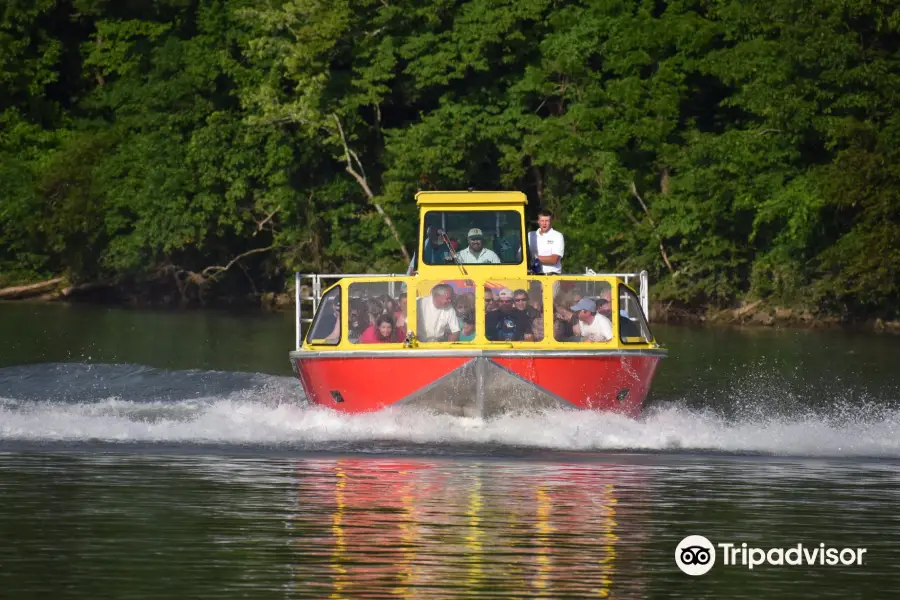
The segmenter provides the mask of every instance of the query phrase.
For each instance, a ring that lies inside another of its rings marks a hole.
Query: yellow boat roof
[[[524,193],[517,191],[470,191],[421,191],[416,194],[417,206],[438,205],[517,205],[522,206],[527,204],[527,198]]]

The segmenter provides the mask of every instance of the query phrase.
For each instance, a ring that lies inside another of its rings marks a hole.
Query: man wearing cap
[[[533,341],[534,338],[531,321],[524,312],[515,308],[513,304],[513,292],[508,289],[502,289],[498,295],[498,305],[499,309],[488,313],[485,318],[485,336],[492,341]]]
[[[552,214],[549,210],[543,209],[538,214],[538,229],[529,233],[528,242],[530,252],[535,260],[541,264],[538,272],[546,274],[560,274],[562,270],[561,262],[564,255],[564,238],[561,233],[552,228],[551,224]]]
[[[460,262],[466,264],[500,264],[500,260],[497,254],[491,250],[484,248],[484,238],[482,230],[478,228],[471,228],[468,233],[468,247],[457,253],[457,256]]]
[[[611,340],[613,335],[611,322],[607,317],[597,313],[597,306],[595,302],[589,298],[583,298],[574,305],[569,308],[578,316],[578,333],[581,337],[582,341],[589,342],[602,342]]]

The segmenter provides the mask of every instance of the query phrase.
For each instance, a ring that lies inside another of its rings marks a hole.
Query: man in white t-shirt
[[[543,208],[538,214],[538,229],[529,233],[529,249],[533,258],[540,262],[542,272],[546,274],[560,274],[562,270],[561,262],[564,255],[564,238],[562,234],[551,227],[552,212]]]
[[[579,320],[578,324],[579,334],[584,342],[603,342],[611,340],[613,336],[612,325],[611,321],[607,317],[597,313],[597,306],[595,302],[589,298],[583,298],[577,303],[569,309],[577,314]]]
[[[484,248],[484,238],[482,230],[478,228],[473,228],[467,233],[468,247],[457,253],[458,260],[464,264],[500,264],[501,261],[496,253],[489,249]]]
[[[417,337],[421,342],[458,341],[460,332],[459,320],[453,306],[453,288],[447,284],[437,284],[432,288],[430,297],[422,298],[418,300],[417,321]]]

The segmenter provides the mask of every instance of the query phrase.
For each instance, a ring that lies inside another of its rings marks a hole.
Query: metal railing
[[[307,274],[295,273],[295,340],[297,349],[301,346],[302,323],[311,323],[318,309],[324,289],[330,286],[326,282],[330,280],[336,281],[345,278],[385,278],[406,277],[408,274]],[[638,295],[645,318],[649,323],[649,279],[648,272],[644,270],[637,273],[597,273],[587,267],[584,275],[604,277],[616,277],[624,280],[626,284],[633,286],[632,280],[638,280]],[[310,317],[304,317],[303,302],[312,302]],[[310,282],[309,287],[310,291],[309,295],[301,296],[301,289],[308,278]],[[396,295],[392,289],[391,296]]]
[[[296,347],[299,348],[302,336],[302,324],[312,322],[320,304],[323,290],[338,280],[346,278],[380,278],[405,277],[407,274],[307,274],[295,273],[295,337]],[[311,312],[309,317],[304,317],[303,302],[311,302]],[[309,280],[310,295],[300,295],[305,280]]]

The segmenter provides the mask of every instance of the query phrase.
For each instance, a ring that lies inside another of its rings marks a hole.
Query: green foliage
[[[291,270],[401,271],[405,266],[399,244],[411,247],[417,234],[413,196],[418,189],[522,189],[530,196],[529,211],[550,207],[567,239],[568,269],[649,269],[658,284],[656,297],[700,309],[752,298],[855,317],[899,315],[900,164],[897,90],[900,86],[900,9],[883,0],[672,1],[602,0],[598,2],[313,0],[161,0],[151,3],[115,3],[104,0],[13,1],[0,10],[0,272],[4,283],[64,273],[74,280],[144,281],[172,275],[227,294],[281,290]]]

